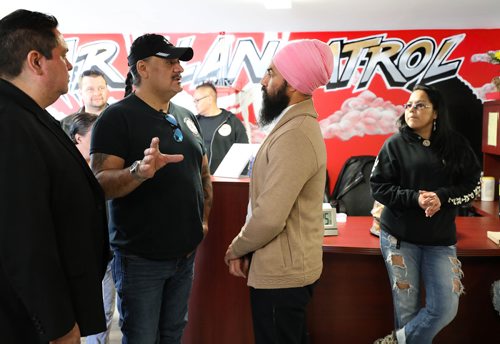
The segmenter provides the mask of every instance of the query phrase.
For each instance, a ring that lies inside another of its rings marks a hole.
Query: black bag
[[[352,216],[370,216],[374,201],[371,195],[369,180],[372,169],[376,156],[352,156],[344,164],[339,175],[329,201],[336,209],[338,213],[345,213]]]

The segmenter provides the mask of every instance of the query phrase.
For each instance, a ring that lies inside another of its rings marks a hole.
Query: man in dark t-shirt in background
[[[213,174],[233,144],[234,143],[247,143],[249,142],[245,127],[239,119],[232,113],[217,106],[217,92],[216,88],[212,83],[206,82],[196,87],[194,94],[194,101],[198,113],[197,118],[199,122],[209,162],[210,172]]]

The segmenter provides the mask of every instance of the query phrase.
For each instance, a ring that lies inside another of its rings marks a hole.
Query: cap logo
[[[169,55],[170,57],[170,53],[168,53],[158,52],[154,55],[157,56],[164,58],[168,58]]]

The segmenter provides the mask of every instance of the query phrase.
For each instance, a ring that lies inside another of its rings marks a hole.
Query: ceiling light
[[[266,9],[291,9],[292,7],[292,0],[264,0],[264,5]]]

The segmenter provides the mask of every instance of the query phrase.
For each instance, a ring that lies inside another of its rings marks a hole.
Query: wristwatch
[[[131,175],[135,178],[140,181],[143,181],[148,178],[144,178],[138,175],[138,171],[141,161],[142,160],[137,160],[130,166],[129,171]]]

